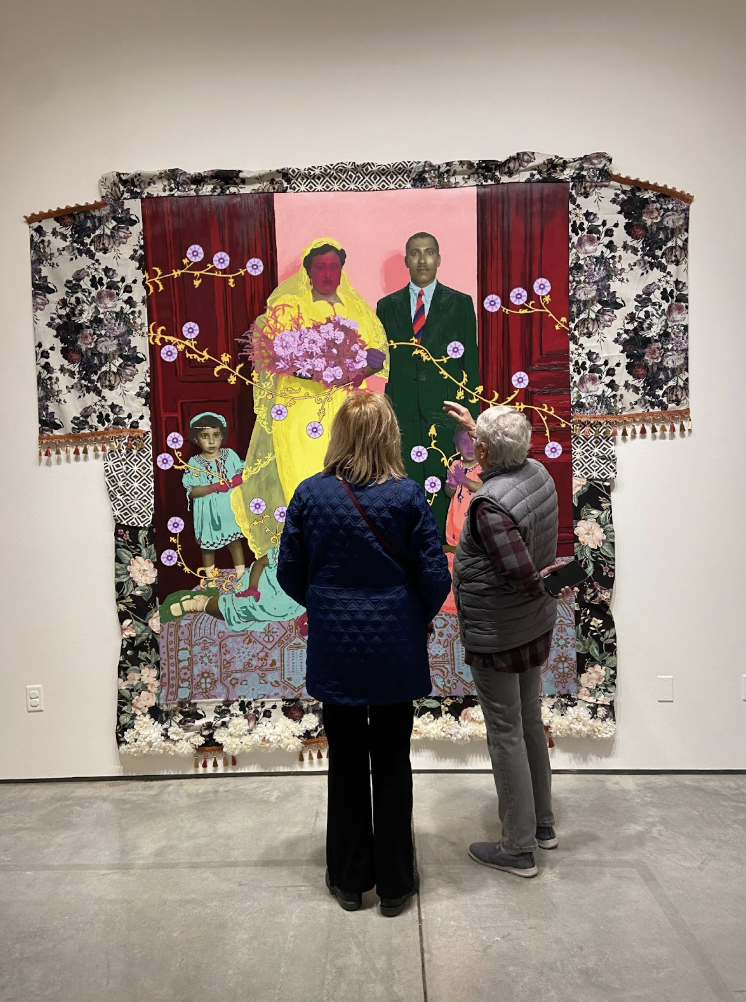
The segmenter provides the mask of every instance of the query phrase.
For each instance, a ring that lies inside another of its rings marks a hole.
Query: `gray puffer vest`
[[[555,561],[558,533],[558,500],[553,480],[541,463],[528,458],[521,467],[504,472],[493,470],[482,473],[483,485],[473,496],[456,551],[453,571],[454,591],[459,617],[462,644],[472,653],[497,653],[525,645],[554,627],[557,605],[556,600],[547,593],[533,597],[517,590],[504,578],[496,573],[494,565],[482,545],[475,524],[477,506],[484,504],[501,510],[514,521],[537,569],[541,570]]]

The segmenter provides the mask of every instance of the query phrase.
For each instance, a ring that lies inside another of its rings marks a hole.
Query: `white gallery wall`
[[[100,462],[49,468],[37,464],[36,400],[26,213],[98,198],[97,178],[107,170],[257,168],[354,160],[501,158],[523,149],[570,156],[598,150],[612,153],[616,171],[691,190],[691,383],[694,432],[688,439],[632,442],[619,447],[619,475],[613,498],[618,544],[618,578],[613,606],[619,633],[618,734],[613,742],[561,740],[553,754],[556,768],[746,768],[746,659],[744,652],[746,334],[744,320],[746,203],[741,176],[746,158],[746,5],[740,0],[628,0],[624,4],[585,0],[537,0],[529,5],[492,0],[341,3],[336,0],[227,0],[213,5],[195,0],[6,2],[0,22],[0,320],[0,527],[0,778],[56,777],[192,771],[191,759],[119,759],[114,739],[118,626],[114,603],[112,525]],[[418,749],[415,764],[426,767],[486,766],[485,746]],[[296,756],[275,753],[246,760],[247,769],[297,768]],[[44,684],[45,712],[26,713],[25,685]],[[657,702],[656,677],[674,676],[674,702]]]

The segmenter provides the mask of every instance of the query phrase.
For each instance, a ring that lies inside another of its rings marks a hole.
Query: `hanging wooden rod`
[[[41,220],[63,216],[86,211],[90,211],[103,208],[108,204],[105,200],[101,200],[95,202],[80,204],[72,206],[61,207],[24,216],[24,219],[27,224],[31,224]]]
[[[690,204],[695,200],[692,194],[670,187],[665,186],[631,177],[610,173],[609,178],[611,181],[644,189],[664,194]]]

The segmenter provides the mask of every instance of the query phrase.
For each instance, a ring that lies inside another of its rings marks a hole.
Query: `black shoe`
[[[347,911],[354,911],[359,910],[362,904],[362,893],[357,893],[344,891],[332,885],[328,869],[325,876],[326,885],[332,895],[336,898],[343,909]]]
[[[550,826],[538,826],[536,830],[536,837],[538,845],[544,849],[555,849],[558,845],[558,839],[554,828]]]
[[[533,853],[527,852],[516,855],[506,853],[500,843],[480,842],[471,844],[469,848],[469,856],[480,864],[519,876],[528,878],[536,876],[538,872]]]
[[[380,902],[382,915],[389,917],[397,917],[403,910],[408,901],[418,893],[420,884],[419,874],[415,869],[414,878],[414,886],[408,893],[402,896],[394,898],[389,898],[381,897]]]

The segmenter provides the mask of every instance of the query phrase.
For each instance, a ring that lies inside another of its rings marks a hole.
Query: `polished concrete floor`
[[[381,917],[372,893],[359,913],[344,913],[324,890],[324,776],[234,777],[183,781],[0,785],[0,1001],[5,1002],[411,1002],[705,1002],[746,998],[746,776],[635,776],[565,775],[554,777],[560,850],[539,853],[540,876],[529,881],[480,867],[466,857],[468,842],[500,835],[492,777],[481,774],[429,774],[415,777],[415,835],[422,885],[419,899],[396,920]]]

